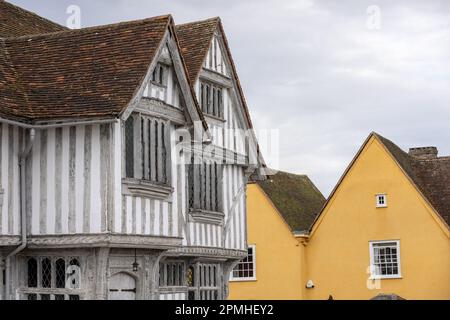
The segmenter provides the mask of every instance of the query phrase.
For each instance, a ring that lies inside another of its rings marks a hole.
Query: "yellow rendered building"
[[[249,184],[247,190],[247,214],[249,257],[238,265],[233,272],[233,276],[230,282],[230,292],[229,299],[302,299],[304,288],[304,276],[301,270],[305,270],[304,263],[304,249],[301,238],[296,237],[296,233],[303,233],[307,231],[325,202],[325,198],[313,184],[307,176],[278,172],[267,180]]]
[[[309,236],[304,239],[307,243],[305,261],[307,279],[315,287],[305,290],[305,299],[326,299],[331,296],[335,299],[370,299],[375,297],[388,299],[400,297],[404,299],[450,299],[450,157],[438,157],[436,147],[412,148],[407,154],[392,142],[373,132],[359,151],[330,196],[323,210],[315,222]]]
[[[231,282],[230,287],[230,298],[237,299],[450,299],[450,157],[438,157],[436,147],[411,148],[407,154],[392,142],[373,132],[366,140],[348,167],[321,210],[311,211],[313,217],[306,231],[292,229],[261,186],[271,181],[250,185],[248,192],[248,243],[257,245],[252,258],[255,262],[256,280],[245,282]],[[289,203],[288,199],[297,195],[286,185],[279,191],[286,193],[284,202]],[[238,265],[236,273],[243,265]]]

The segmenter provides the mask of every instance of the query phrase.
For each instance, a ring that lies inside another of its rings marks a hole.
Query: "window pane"
[[[191,287],[193,287],[195,283],[195,276],[194,267],[192,266],[190,266],[187,272],[187,285]]]
[[[28,287],[33,288],[37,287],[37,261],[35,258],[31,258],[29,259],[28,260]]]
[[[159,73],[159,82],[162,86],[164,83],[164,67],[162,66],[160,66]]]
[[[134,120],[133,116],[129,116],[125,123],[125,149],[126,173],[126,177],[133,178],[134,176]]]
[[[56,288],[65,288],[65,279],[66,281],[65,274],[66,270],[65,265],[65,261],[62,259],[58,259],[55,264],[56,280]]]
[[[41,265],[41,269],[42,287],[45,288],[49,288],[51,287],[52,269],[51,260],[47,258],[46,258],[42,260]]]

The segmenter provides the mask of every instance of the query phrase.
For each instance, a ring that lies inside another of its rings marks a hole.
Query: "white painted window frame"
[[[388,206],[387,199],[387,194],[383,193],[380,193],[375,195],[376,207],[379,208],[386,208]],[[384,199],[384,204],[380,204],[379,199],[381,197],[385,198]]]
[[[252,244],[247,247],[252,249],[252,253],[253,273],[254,277],[235,277],[233,276],[233,272],[234,268],[231,272],[230,277],[230,281],[233,282],[237,282],[256,281],[257,279],[256,274],[257,270],[256,263],[256,245]]]
[[[402,279],[401,263],[400,240],[383,240],[377,241],[379,240],[375,241],[369,241],[370,263],[370,279],[374,280],[381,279]],[[388,243],[394,243],[396,244],[397,254],[397,261],[398,273],[394,275],[382,275],[374,274],[375,270],[374,257],[374,245],[377,244],[386,244]]]

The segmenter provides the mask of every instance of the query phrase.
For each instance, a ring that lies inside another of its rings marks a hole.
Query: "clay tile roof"
[[[450,157],[438,157],[426,159],[421,159],[410,155],[397,146],[391,141],[378,134],[374,133],[392,155],[421,192],[427,199],[447,224],[450,226]]]
[[[33,13],[11,4],[3,0],[0,0],[0,37],[6,38],[7,37],[15,37],[19,36],[53,32],[65,30],[67,28],[39,16]]]
[[[205,58],[209,50],[214,33],[217,29],[220,19],[216,17],[216,18],[193,22],[176,26],[178,38],[181,49],[188,71],[189,77],[192,81],[196,80],[202,67]]]
[[[325,198],[306,175],[298,175],[279,171],[266,180],[257,183],[263,190],[275,206],[293,232],[299,232],[308,230],[323,206],[325,202]]]
[[[219,17],[216,17],[205,20],[193,22],[176,26],[178,38],[187,67],[192,87],[194,85],[202,68],[202,66],[207,54],[215,31],[217,30],[221,32],[226,51],[230,60],[232,70],[234,79],[237,85],[238,92],[242,102],[249,127],[253,128],[252,122],[246,101],[237,73],[228,43],[221,21]]]
[[[109,117],[118,116],[128,105],[142,81],[172,19],[170,15],[147,19],[102,26],[30,36],[4,39],[0,56],[0,116],[15,117],[31,121],[37,120],[82,117]]]

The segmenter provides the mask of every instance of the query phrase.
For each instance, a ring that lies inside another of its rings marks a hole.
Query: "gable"
[[[213,18],[205,20],[179,25],[176,28],[182,53],[186,63],[191,83],[201,104],[202,98],[202,87],[200,81],[203,77],[213,85],[219,85],[227,90],[229,99],[224,98],[223,113],[225,118],[225,124],[215,116],[211,117],[206,116],[210,125],[214,144],[238,152],[246,152],[245,140],[248,136],[248,155],[250,159],[250,164],[259,171],[254,175],[263,180],[264,173],[264,160],[260,152],[248,109],[227,41],[220,18]],[[234,129],[243,129],[247,132],[237,132],[238,138],[234,139]],[[202,109],[205,115],[204,105]],[[229,134],[223,133],[228,130]]]
[[[226,52],[223,50],[224,46],[223,42],[221,41],[221,37],[220,33],[216,31],[213,35],[208,52],[205,59],[204,58],[203,68],[216,72],[227,77],[230,77],[230,67],[226,58]]]
[[[177,24],[176,29],[182,54],[185,60],[188,73],[191,83],[194,83],[197,79],[202,66],[205,60],[205,58],[210,47],[210,43],[220,18],[213,18],[211,19],[178,25]]]
[[[143,84],[144,88],[143,97],[159,100],[169,105],[182,110],[182,100],[179,80],[176,72],[173,60],[171,56],[168,42],[163,47],[158,57],[156,58],[157,62],[152,71],[150,78]]]
[[[363,227],[364,233],[368,238],[389,238],[395,235],[399,235],[404,232],[408,233],[419,225],[429,228],[428,232],[436,232],[436,226],[448,234],[448,230],[429,203],[422,195],[385,147],[376,136],[370,135],[344,174],[327,201],[325,206],[313,225],[311,232],[311,238],[324,224],[328,226],[319,232],[322,234],[331,228],[335,228],[344,235],[348,228],[358,228]],[[388,198],[388,208],[377,208],[375,200],[376,194],[386,194]]]
[[[209,134],[209,129],[197,102],[194,92],[189,83],[186,67],[181,55],[176,36],[174,31],[172,23],[167,30],[140,86],[136,91],[134,98],[121,115],[122,119],[126,119],[140,103],[141,99],[145,98],[162,103],[166,106],[170,106],[182,111],[190,123],[199,122],[203,126],[194,126],[194,129],[200,131],[195,133],[197,137],[202,137],[205,131],[207,139]]]
[[[450,225],[450,174],[450,157],[435,157],[423,159],[412,156],[402,150],[391,141],[377,134],[375,135],[382,143],[419,190],[433,206],[449,227]]]

